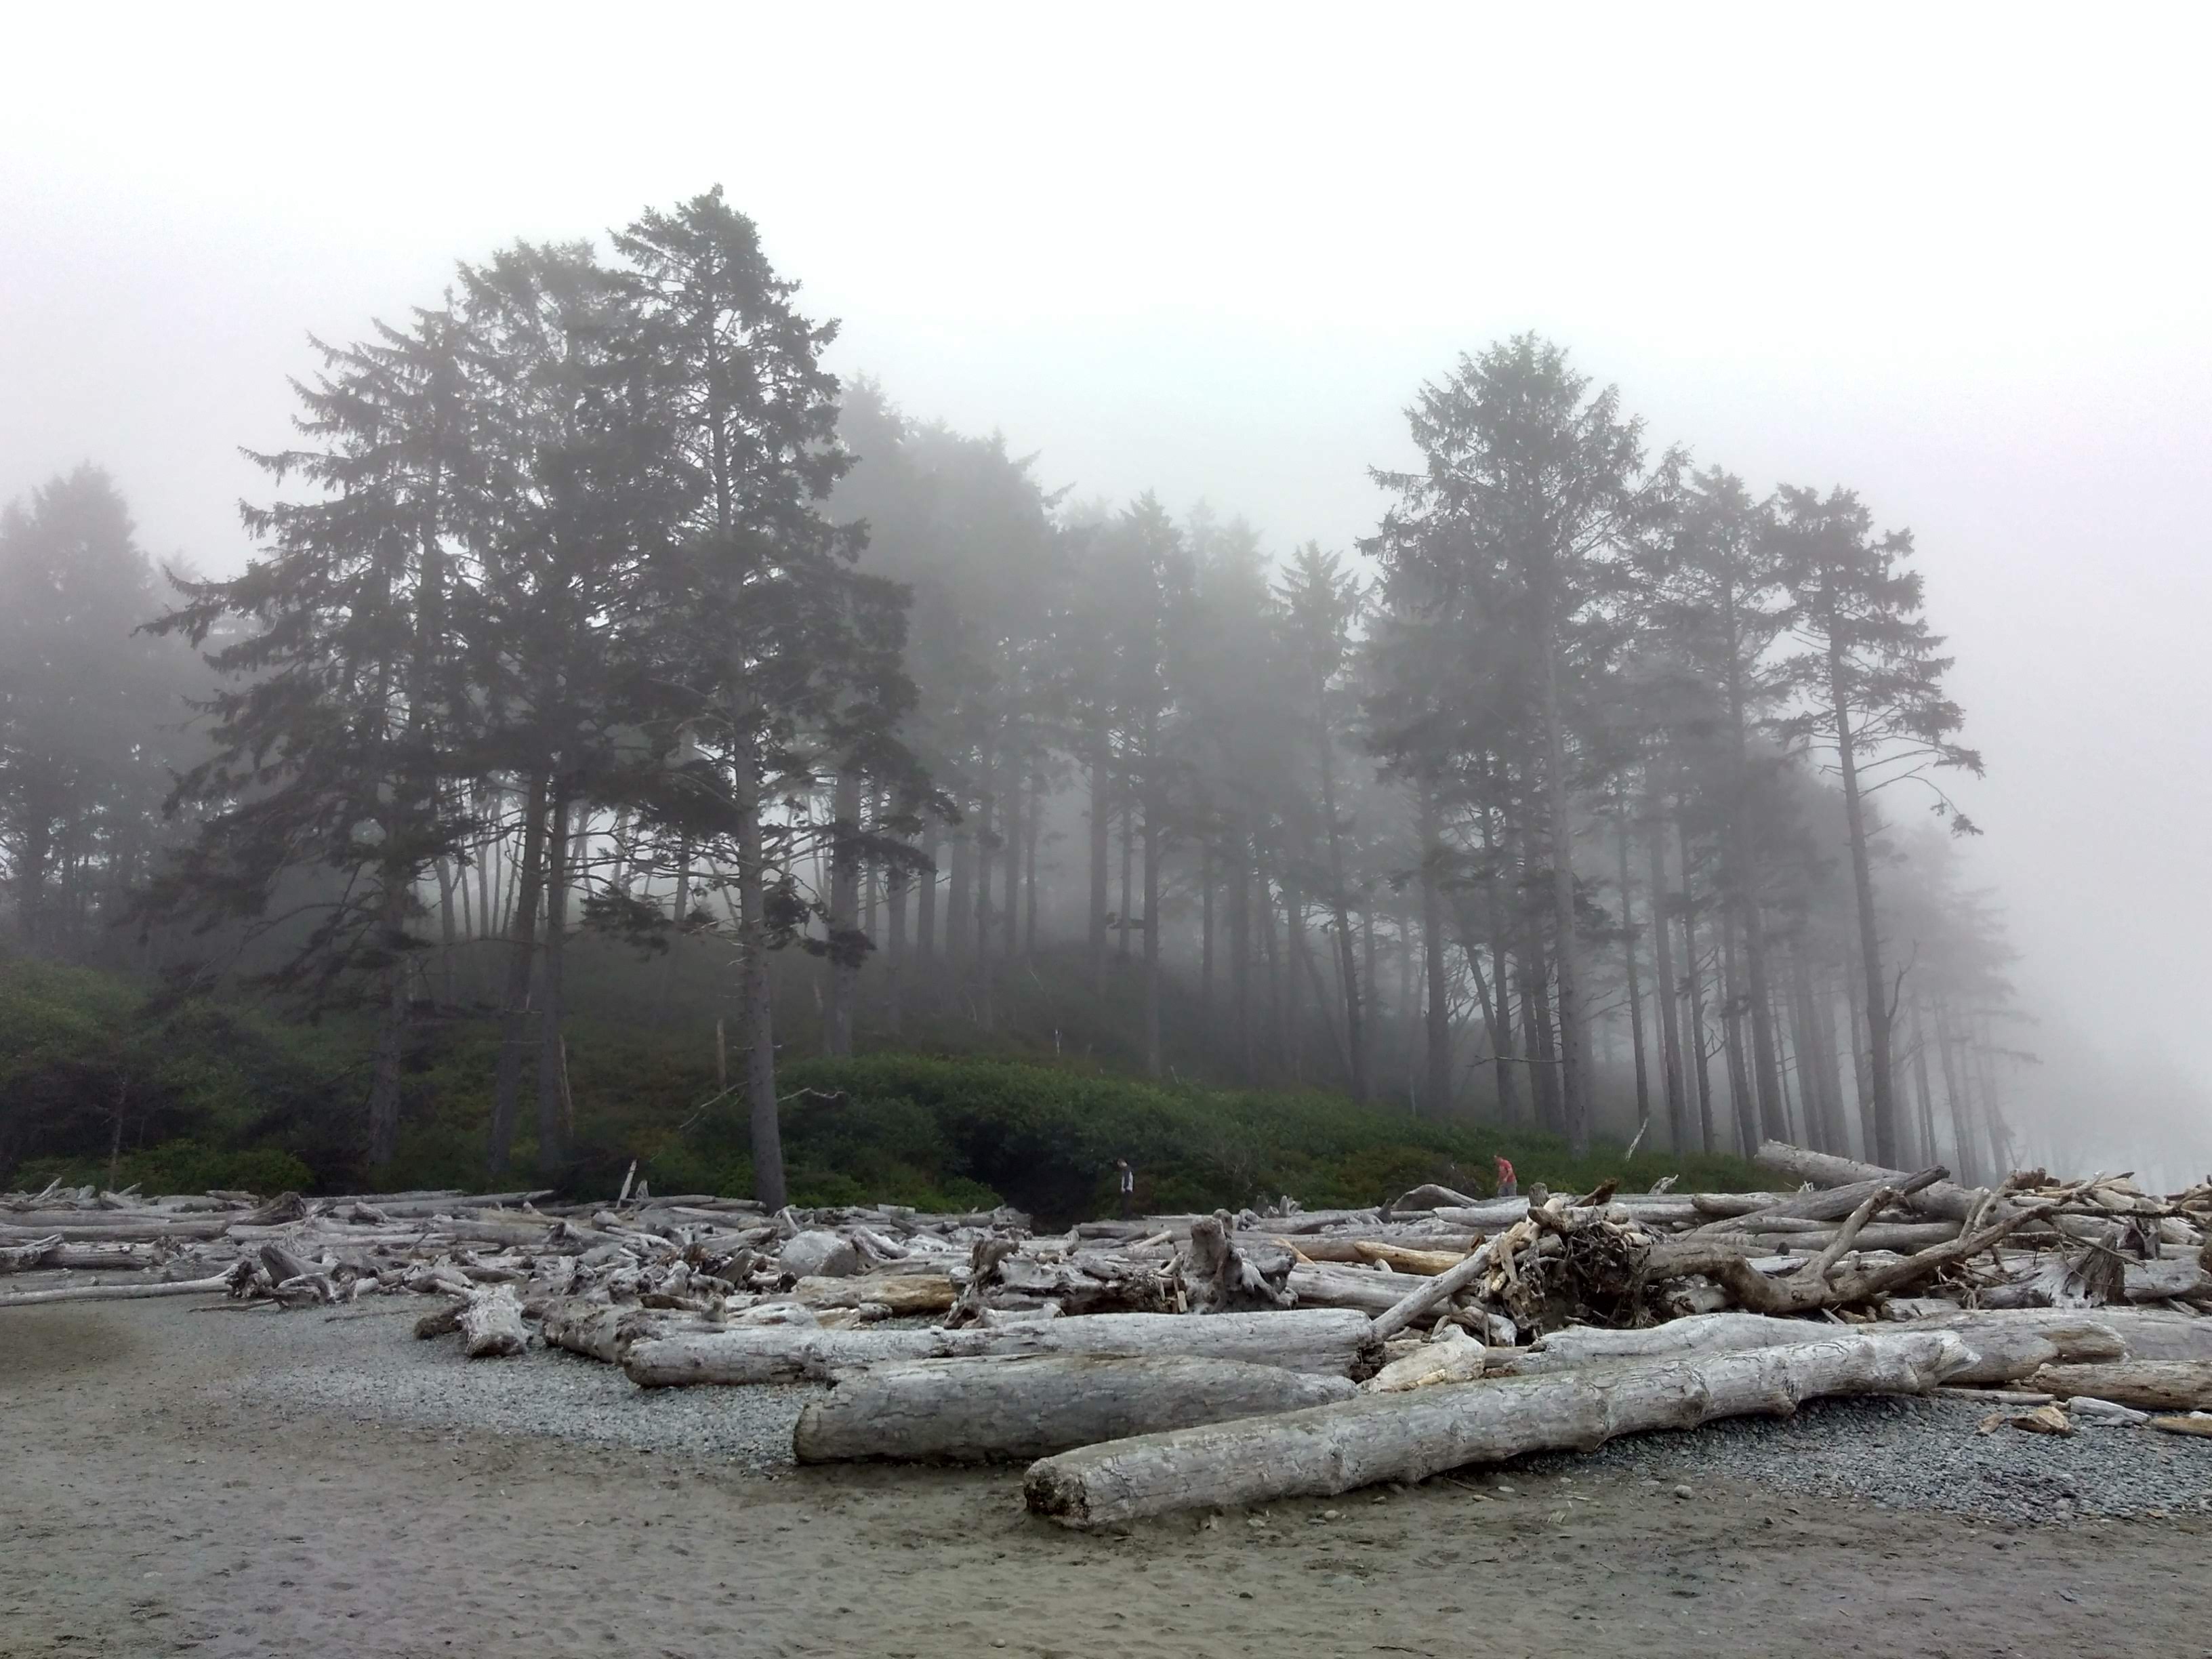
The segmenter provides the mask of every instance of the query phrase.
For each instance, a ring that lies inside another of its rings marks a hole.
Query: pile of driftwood
[[[833,1385],[803,1410],[794,1437],[799,1459],[1024,1460],[1030,1507],[1075,1527],[1174,1510],[1316,1494],[1736,1414],[1785,1413],[1814,1396],[1968,1389],[1991,1408],[1983,1425],[2070,1433],[2082,1421],[2212,1433],[2212,1182],[2160,1199],[2116,1176],[2062,1183],[2030,1170],[1986,1190],[1769,1143],[1758,1159],[1790,1189],[1756,1194],[1595,1193],[1484,1200],[1431,1186],[1373,1209],[1306,1213],[1290,1202],[1261,1211],[1091,1222],[1042,1237],[1015,1212],[938,1217],[894,1208],[765,1213],[745,1202],[696,1196],[541,1208],[545,1194],[413,1194],[256,1205],[240,1194],[152,1202],[90,1192],[0,1200],[0,1268],[143,1268],[137,1280],[15,1295],[9,1301],[219,1289],[234,1299],[308,1306],[388,1291],[436,1295],[417,1334],[460,1332],[471,1356],[519,1353],[533,1339],[619,1365],[641,1387],[811,1381]]]

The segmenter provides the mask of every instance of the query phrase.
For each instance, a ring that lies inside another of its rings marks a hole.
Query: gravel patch
[[[2030,1524],[2101,1517],[2212,1516],[2212,1441],[2085,1423],[2069,1438],[2009,1429],[1977,1434],[1984,1409],[1973,1402],[1916,1399],[1816,1400],[1790,1419],[1746,1418],[1614,1441],[1590,1454],[1539,1454],[1495,1471],[1510,1483],[1515,1474],[1637,1479],[1671,1501],[1685,1486],[1697,1502],[1703,1481],[1735,1481],[1771,1490],[1778,1507],[1795,1499],[1853,1499],[1897,1509],[1941,1511]],[[322,1417],[432,1429],[559,1437],[770,1471],[791,1466],[791,1432],[805,1402],[825,1391],[817,1385],[640,1390],[617,1367],[538,1346],[516,1359],[466,1361],[456,1340],[416,1340],[410,1322],[424,1304],[411,1297],[406,1305],[330,1318],[310,1312],[205,1316],[172,1322],[169,1340],[218,1337],[213,1325],[252,1320],[264,1362],[233,1378],[224,1390],[281,1418]]]
[[[453,1337],[418,1341],[411,1333],[411,1321],[428,1304],[333,1320],[311,1313],[238,1316],[272,1328],[270,1360],[227,1387],[280,1417],[320,1416],[416,1427],[557,1437],[730,1463],[760,1472],[792,1465],[792,1431],[805,1402],[826,1391],[817,1384],[641,1390],[618,1368],[561,1351],[533,1347],[519,1358],[470,1361]]]
[[[1808,1401],[1793,1419],[1731,1419],[1689,1431],[1644,1435],[1617,1440],[1590,1454],[1546,1454],[1520,1461],[1515,1467],[1547,1474],[1603,1474],[1640,1479],[1662,1492],[1703,1480],[1734,1480],[1771,1487],[1778,1502],[1797,1498],[1856,1499],[1893,1508],[1943,1511],[2026,1523],[2061,1522],[2084,1517],[2212,1515],[2212,1442],[2170,1435],[2149,1428],[2082,1425],[2071,1437],[2035,1434],[2003,1426],[1984,1436],[1976,1431],[1986,1411],[1973,1402],[1916,1399],[1850,1399]]]

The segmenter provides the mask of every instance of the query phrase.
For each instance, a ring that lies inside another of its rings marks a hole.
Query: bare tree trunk
[[[1494,1077],[1499,1112],[1508,1121],[1520,1115],[1514,1072],[1513,1024],[1510,1006],[1511,975],[1506,951],[1507,928],[1499,892],[1498,854],[1493,837],[1491,811],[1486,804],[1479,811],[1484,853],[1484,884],[1486,915],[1491,942],[1495,1012],[1492,1021]]]
[[[495,1176],[507,1168],[518,1112],[523,1056],[528,1042],[532,984],[537,957],[536,924],[543,884],[548,781],[541,774],[530,779],[526,804],[523,842],[519,858],[504,1010],[487,1161],[489,1171]]]
[[[1591,1130],[1588,1039],[1580,944],[1577,924],[1565,716],[1561,708],[1557,642],[1547,618],[1538,643],[1543,719],[1547,746],[1546,793],[1552,866],[1553,940],[1560,1036],[1560,1073],[1564,1127],[1573,1157],[1588,1155]]]
[[[1233,1035],[1240,1077],[1248,1085],[1256,1081],[1256,1061],[1251,989],[1252,948],[1250,840],[1239,817],[1232,842],[1234,855],[1230,872],[1229,920],[1231,957],[1231,994]]]
[[[1216,914],[1215,892],[1215,856],[1213,846],[1210,839],[1201,846],[1200,879],[1201,896],[1201,939],[1200,989],[1200,1019],[1209,1048],[1213,1041]]]
[[[1024,954],[1032,960],[1037,953],[1039,940],[1038,904],[1039,901],[1038,860],[1042,820],[1048,795],[1042,769],[1032,769],[1030,780],[1030,805],[1024,818]]]
[[[1617,874],[1621,910],[1621,928],[1630,1018],[1637,1108],[1639,1124],[1649,1121],[1650,1112],[1650,1097],[1645,1054],[1644,1030],[1631,890],[1627,811],[1624,803],[1616,816]]]
[[[1020,952],[1019,913],[1021,890],[1022,859],[1029,838],[1024,814],[1027,783],[1022,766],[1011,756],[1002,764],[1006,810],[1003,832],[1004,862],[1001,961],[1012,963]]]
[[[1089,770],[1090,814],[1089,818],[1090,954],[1094,994],[1103,995],[1105,988],[1110,820],[1110,777],[1104,731],[1094,731]]]
[[[1832,630],[1830,646],[1830,687],[1837,736],[1839,776],[1844,797],[1866,990],[1871,1097],[1873,1102],[1874,1162],[1893,1167],[1898,1163],[1898,1126],[1893,1092],[1891,990],[1885,980],[1872,876],[1869,825],[1858,778],[1856,743],[1844,681],[1841,641]]]
[[[1120,900],[1115,952],[1117,959],[1126,963],[1131,954],[1130,935],[1134,902],[1135,798],[1130,782],[1125,778],[1119,796],[1120,853]]]
[[[564,1040],[564,962],[570,867],[569,817],[572,806],[565,781],[556,781],[553,789],[546,844],[546,916],[538,1018],[539,1055],[537,1076],[538,1164],[549,1177],[558,1175],[567,1156],[567,1081]]]
[[[1757,1103],[1753,1093],[1743,1045],[1745,996],[1739,971],[1734,910],[1724,904],[1716,916],[1723,944],[1724,1005],[1723,1030],[1731,1110],[1740,1143],[1755,1147],[1763,1139]]]
[[[859,962],[855,933],[860,869],[859,836],[861,791],[859,777],[848,768],[839,770],[833,787],[829,908],[830,953],[825,970],[827,996],[823,1024],[823,1052],[830,1058],[849,1057],[852,1052],[854,1005],[858,991]]]
[[[1421,803],[1421,866],[1420,880],[1426,1000],[1425,1106],[1428,1116],[1446,1117],[1453,1109],[1452,1049],[1449,1021],[1449,990],[1441,863],[1443,848],[1437,828],[1434,802],[1424,793]]]
[[[945,844],[942,837],[933,830],[924,842],[924,850],[929,857],[930,869],[918,881],[915,951],[920,962],[927,965],[936,956],[939,885]]]
[[[746,1042],[746,1087],[755,1197],[771,1212],[787,1203],[776,1092],[772,989],[769,977],[766,907],[767,872],[757,760],[748,751],[738,757],[738,872],[742,1004]]]
[[[1157,793],[1148,779],[1145,805],[1143,872],[1145,912],[1143,959],[1144,1030],[1146,1075],[1158,1079],[1163,1073],[1159,910],[1164,830],[1157,815]]]
[[[1921,998],[1916,997],[1912,1004],[1912,1043],[1915,1085],[1920,1129],[1919,1140],[1923,1168],[1939,1162],[1928,1060],[1927,1021],[1924,1017]]]
[[[971,940],[972,917],[971,885],[974,820],[972,810],[965,823],[950,833],[949,869],[945,895],[944,939],[944,960],[956,966],[965,962]]]
[[[1685,952],[1683,981],[1687,1000],[1688,1018],[1682,1036],[1691,1049],[1695,1078],[1698,1150],[1711,1152],[1717,1150],[1712,1106],[1709,1057],[1705,1040],[1704,997],[1692,884],[1692,868],[1687,840],[1677,820],[1678,844],[1683,878],[1681,912]],[[1747,1156],[1753,1149],[1742,1148]]]
[[[907,908],[911,879],[902,866],[885,872],[885,895],[887,915],[887,966],[884,992],[884,1024],[886,1031],[895,1036],[902,1031],[902,994],[908,950]]]

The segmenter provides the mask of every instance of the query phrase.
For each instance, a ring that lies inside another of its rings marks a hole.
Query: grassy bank
[[[1360,1106],[1334,1094],[1154,1084],[1051,1059],[902,1052],[787,1063],[780,1075],[786,1160],[793,1200],[811,1205],[877,1200],[947,1209],[1011,1202],[1054,1222],[1111,1207],[1115,1159],[1133,1164],[1142,1208],[1176,1212],[1293,1197],[1310,1208],[1374,1203],[1429,1180],[1486,1192],[1496,1153],[1512,1158],[1523,1180],[1580,1188],[1616,1174],[1632,1189],[1673,1173],[1687,1187],[1725,1189],[1760,1184],[1740,1159],[1646,1152],[1625,1163],[1615,1146],[1577,1161],[1558,1139],[1530,1130]],[[0,964],[0,1134],[14,1150],[9,1184],[108,1179],[156,1189],[481,1186],[499,1035],[489,1019],[431,1022],[409,1062],[399,1158],[382,1170],[362,1168],[356,1152],[367,1067],[363,1034],[339,1021],[310,1028],[204,1000],[165,1006],[105,975],[19,962]],[[743,1106],[717,1095],[710,1036],[622,1022],[576,1022],[569,1040],[573,1154],[559,1171],[537,1169],[533,1085],[527,1082],[514,1173],[581,1193],[611,1192],[633,1158],[657,1191],[749,1192],[752,1176]]]

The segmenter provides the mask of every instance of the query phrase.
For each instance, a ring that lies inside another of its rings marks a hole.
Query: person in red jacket
[[[1517,1182],[1514,1167],[1509,1160],[1502,1156],[1497,1156],[1494,1160],[1496,1166],[1497,1184],[1496,1195],[1502,1198],[1517,1196]]]

